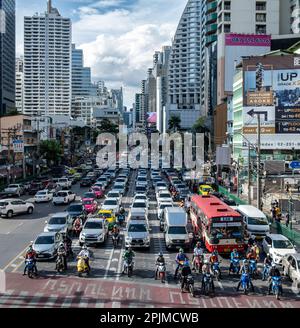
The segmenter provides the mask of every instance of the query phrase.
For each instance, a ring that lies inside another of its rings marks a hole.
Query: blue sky
[[[123,86],[125,94],[125,105],[131,106],[134,99],[134,93],[139,92],[140,81],[145,78],[148,67],[152,67],[152,57],[155,50],[160,50],[163,45],[170,45],[180,18],[187,0],[52,0],[52,6],[58,8],[61,14],[72,19],[73,27],[73,42],[80,48],[84,49],[85,65],[92,67],[92,75],[94,80],[104,79],[108,87],[115,88]],[[46,11],[47,0],[16,0],[17,6],[17,55],[23,54],[23,16],[30,16],[37,12],[42,13]]]

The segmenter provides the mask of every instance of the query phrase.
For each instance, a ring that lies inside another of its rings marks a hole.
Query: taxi
[[[108,229],[111,230],[116,222],[116,217],[112,210],[102,210],[100,209],[97,214],[101,218],[105,218],[108,224]]]
[[[213,192],[214,191],[212,187],[208,185],[200,185],[199,188],[199,194],[205,196],[206,196]]]

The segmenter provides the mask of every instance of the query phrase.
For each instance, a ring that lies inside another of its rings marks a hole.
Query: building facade
[[[48,0],[48,8],[46,14],[36,15],[24,18],[24,113],[32,115],[71,115],[72,72],[71,19],[62,17],[57,9],[52,7],[51,0]]]
[[[19,113],[23,113],[24,89],[24,61],[23,57],[16,59],[16,63],[15,92],[15,103],[16,109]]]
[[[15,43],[15,0],[0,0],[0,60],[0,115],[8,113],[15,110],[15,58],[16,54]]]

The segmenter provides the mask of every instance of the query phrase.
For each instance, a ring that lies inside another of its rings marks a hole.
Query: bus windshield
[[[233,227],[228,227],[216,228],[212,227],[210,231],[210,238],[225,239],[242,239],[243,235],[242,234],[242,226],[235,226]]]

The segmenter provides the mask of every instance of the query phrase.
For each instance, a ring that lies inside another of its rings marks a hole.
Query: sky
[[[62,16],[72,18],[72,38],[77,47],[84,50],[85,66],[91,67],[93,81],[104,80],[109,88],[124,87],[124,104],[130,109],[134,100],[134,94],[140,91],[140,81],[146,78],[147,70],[151,66],[154,52],[161,49],[162,45],[170,45],[187,0],[52,0],[52,6],[59,10]],[[46,11],[47,0],[16,0],[17,30],[17,55],[23,55],[23,32],[24,16],[31,16],[36,13],[42,13]]]

